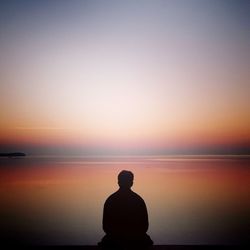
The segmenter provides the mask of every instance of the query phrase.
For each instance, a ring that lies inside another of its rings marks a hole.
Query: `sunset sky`
[[[213,0],[119,1],[65,1],[8,0],[0,2],[0,151],[22,151],[32,154],[166,154],[206,154],[215,153],[250,154],[250,34],[249,30],[250,18],[250,2],[238,0]]]

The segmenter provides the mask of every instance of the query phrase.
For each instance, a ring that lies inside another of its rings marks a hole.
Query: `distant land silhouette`
[[[26,156],[26,154],[21,152],[15,152],[11,153],[0,153],[0,157],[7,157],[11,158],[18,157],[22,157]]]

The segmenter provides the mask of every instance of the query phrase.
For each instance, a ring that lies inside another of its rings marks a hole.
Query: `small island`
[[[0,157],[6,157],[10,158],[19,157],[24,157],[27,155],[25,153],[19,152],[15,152],[11,153],[0,153]]]

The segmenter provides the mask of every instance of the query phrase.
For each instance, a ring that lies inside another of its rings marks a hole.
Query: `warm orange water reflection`
[[[227,243],[244,240],[249,222],[250,200],[250,179],[249,158],[221,157],[180,157],[176,158],[166,157],[147,157],[87,158],[66,157],[58,158],[0,159],[0,183],[1,207],[2,235],[13,231],[17,237],[38,244],[95,244],[103,235],[101,225],[103,204],[108,195],[117,190],[117,174],[123,169],[128,169],[134,172],[135,180],[133,190],[141,195],[146,202],[148,208],[150,223],[149,233],[154,240],[156,244],[215,243]]]

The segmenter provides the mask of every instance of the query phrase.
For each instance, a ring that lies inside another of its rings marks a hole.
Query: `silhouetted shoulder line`
[[[144,202],[144,199],[139,195],[131,190],[131,193],[137,198]]]
[[[120,189],[118,190],[109,196],[106,201],[107,202],[114,199],[119,198],[124,195],[129,195],[130,197],[134,197],[134,198],[143,202],[144,202],[143,198],[135,192],[131,190],[127,191],[121,191]]]

